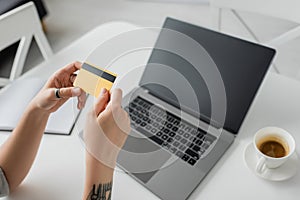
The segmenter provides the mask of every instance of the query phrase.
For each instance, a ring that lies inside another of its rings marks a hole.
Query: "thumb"
[[[94,111],[97,116],[105,109],[105,107],[107,104],[109,100],[109,92],[104,88],[102,88],[102,89],[99,96],[96,101],[94,107]]]
[[[80,96],[82,92],[83,91],[79,88],[75,87],[70,87],[66,88],[60,88],[59,91],[59,96],[62,98],[68,98],[76,96]]]

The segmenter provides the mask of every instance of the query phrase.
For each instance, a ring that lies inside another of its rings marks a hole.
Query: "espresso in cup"
[[[267,169],[274,169],[282,165],[289,160],[295,151],[295,141],[292,136],[292,135],[283,129],[276,127],[266,127],[259,130],[255,135],[253,140],[253,144],[258,158],[256,166],[256,172],[262,174]]]
[[[270,157],[276,158],[280,158],[285,156],[289,154],[289,147],[286,141],[285,141],[281,138],[276,137],[272,136],[267,136],[269,137],[263,138],[257,144],[258,149],[264,154]]]

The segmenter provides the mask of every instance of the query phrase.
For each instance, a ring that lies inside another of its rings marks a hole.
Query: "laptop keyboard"
[[[125,109],[129,114],[131,119],[131,126],[139,132],[143,134],[162,147],[186,162],[193,166],[198,162],[201,158],[205,152],[209,147],[216,139],[216,137],[195,126],[194,126],[171,113],[138,96],[132,101],[130,103]]]

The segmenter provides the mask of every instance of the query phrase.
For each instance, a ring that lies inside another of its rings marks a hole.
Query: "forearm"
[[[0,155],[0,165],[4,172],[8,181],[9,185],[11,191],[15,189],[23,180],[26,176],[30,169],[37,153],[38,149],[49,115],[49,114],[38,108],[31,103],[27,108],[17,126],[12,133],[6,142],[1,146]]]
[[[113,167],[104,165],[92,156],[87,152],[86,155],[86,172],[85,185],[83,197],[83,200],[109,200],[111,199],[112,191],[112,186],[114,170],[114,165]]]
[[[83,136],[83,140],[85,144],[86,152],[86,176],[83,200],[110,200],[112,195],[112,186],[114,170],[115,168],[118,155],[123,146],[130,131],[130,120],[126,111],[122,109],[121,105],[122,99],[122,92],[120,89],[116,89],[110,94],[106,89],[102,89],[100,94],[95,103],[93,108],[87,115],[86,123]]]

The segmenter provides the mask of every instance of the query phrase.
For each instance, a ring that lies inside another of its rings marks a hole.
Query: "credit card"
[[[80,87],[81,88],[87,93],[92,95],[96,97],[98,97],[99,94],[101,90],[101,88],[105,88],[108,90],[110,90],[117,76],[116,74],[107,70],[103,69],[99,67],[86,62],[82,64],[82,66],[78,73],[73,85],[76,87]]]

